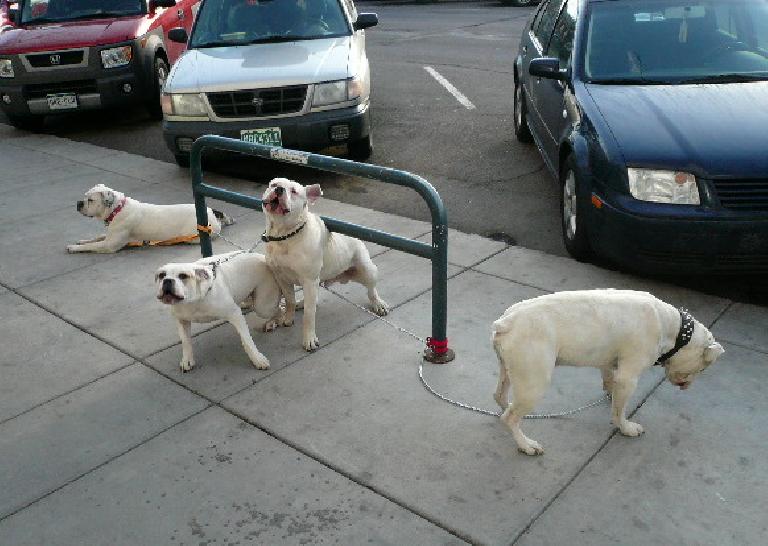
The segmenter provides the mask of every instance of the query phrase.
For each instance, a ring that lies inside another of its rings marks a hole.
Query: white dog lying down
[[[313,203],[323,195],[318,184],[305,187],[298,183],[284,178],[274,178],[263,194],[263,208],[267,221],[266,229],[262,238],[266,243],[266,260],[274,272],[286,300],[286,309],[281,321],[284,326],[293,325],[295,306],[294,285],[302,285],[304,295],[303,346],[308,352],[317,349],[319,342],[316,335],[315,322],[319,284],[343,283],[354,281],[366,287],[372,310],[381,316],[388,313],[387,304],[380,298],[376,289],[377,269],[362,241],[328,230],[321,218],[308,210],[308,203]]]
[[[105,234],[90,240],[83,240],[66,248],[68,252],[85,252],[112,253],[118,251],[130,242],[155,241],[165,241],[198,234],[195,208],[193,204],[158,205],[145,203],[126,196],[120,192],[99,184],[86,192],[84,201],[77,201],[77,210],[85,216],[98,218],[104,221],[107,227]],[[220,212],[208,208],[209,225],[212,235],[219,235],[222,223],[228,226],[234,222],[231,218]]]
[[[159,268],[156,274],[157,299],[171,306],[171,311],[177,323],[182,346],[182,358],[180,364],[181,372],[189,372],[195,365],[192,348],[191,322],[208,322],[223,319],[231,323],[239,334],[244,348],[254,366],[259,369],[269,368],[269,361],[256,347],[250,334],[248,326],[239,305],[250,298],[253,310],[261,317],[268,320],[264,328],[266,332],[275,328],[280,311],[280,289],[262,254],[235,251],[206,258],[190,263],[170,263]]]
[[[603,388],[612,395],[612,422],[626,436],[639,436],[643,431],[641,425],[626,420],[625,405],[635,390],[640,373],[657,363],[664,366],[668,380],[682,389],[687,389],[696,375],[717,359],[725,351],[708,330],[685,311],[681,311],[645,292],[606,289],[555,293],[524,301],[510,307],[493,325],[492,343],[499,359],[500,371],[498,386],[494,397],[504,411],[500,418],[511,430],[520,451],[530,455],[543,454],[540,444],[524,435],[520,428],[521,419],[532,411],[537,401],[549,385],[554,367],[558,365],[591,366],[599,368],[603,379]],[[511,382],[513,390],[513,401],[509,406],[506,399]]]

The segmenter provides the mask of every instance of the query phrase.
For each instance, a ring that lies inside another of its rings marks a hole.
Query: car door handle
[[[184,18],[184,13],[183,9],[178,9],[177,11],[177,15],[179,20],[183,20]]]
[[[522,51],[522,52],[524,55],[527,54],[527,48],[528,50],[527,46],[523,46]]]

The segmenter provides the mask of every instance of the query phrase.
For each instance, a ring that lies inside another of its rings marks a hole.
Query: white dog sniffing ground
[[[603,380],[603,387],[612,397],[612,422],[625,436],[637,436],[643,433],[643,427],[626,419],[625,406],[637,386],[639,374],[657,363],[664,365],[668,381],[686,390],[697,374],[717,359],[725,351],[705,326],[689,315],[645,292],[606,289],[554,293],[524,301],[510,307],[493,325],[492,342],[499,359],[500,369],[498,385],[494,396],[503,411],[501,419],[511,430],[520,451],[530,455],[543,454],[543,449],[539,443],[525,436],[520,427],[522,418],[532,411],[536,403],[549,385],[555,365],[590,366],[600,368]],[[514,401],[508,405],[507,396],[511,382]]]
[[[306,351],[315,350],[319,345],[315,326],[319,284],[354,281],[366,287],[372,311],[380,315],[387,315],[388,307],[376,291],[377,269],[362,241],[328,230],[321,218],[308,210],[308,204],[313,203],[323,195],[318,184],[305,187],[298,183],[284,178],[274,178],[263,194],[263,208],[267,220],[265,233],[262,237],[266,244],[266,260],[274,272],[286,300],[286,309],[281,321],[284,326],[293,325],[295,308],[294,285],[302,285],[304,297],[303,346]]]
[[[77,210],[85,216],[99,218],[106,223],[106,233],[93,239],[80,241],[76,244],[66,246],[70,253],[81,252],[114,253],[132,242],[155,241],[167,241],[190,236],[190,242],[195,241],[192,237],[198,234],[195,206],[191,204],[157,205],[142,202],[126,196],[120,192],[99,184],[86,192],[84,200],[77,202]],[[212,235],[218,235],[221,231],[222,224],[229,225],[234,222],[231,218],[220,212],[208,208],[209,225]]]
[[[242,313],[240,304],[250,299],[252,309],[261,317],[267,320],[264,329],[268,331],[275,328],[280,312],[280,290],[273,274],[266,264],[264,256],[260,254],[236,251],[203,259],[190,263],[169,263],[159,268],[155,275],[157,299],[170,306],[172,315],[176,319],[182,346],[182,358],[180,364],[182,372],[189,372],[195,365],[192,347],[191,322],[210,322],[222,319],[231,323],[239,334],[244,348],[254,366],[259,369],[269,368],[269,361],[255,346],[245,319]]]

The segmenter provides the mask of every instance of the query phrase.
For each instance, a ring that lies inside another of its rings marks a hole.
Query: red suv
[[[11,124],[19,128],[36,129],[41,127],[45,116],[73,111],[95,109],[131,104],[144,104],[154,118],[162,119],[160,100],[161,91],[171,65],[187,46],[168,40],[167,35],[172,28],[182,27],[190,31],[201,0],[0,0],[0,106]]]

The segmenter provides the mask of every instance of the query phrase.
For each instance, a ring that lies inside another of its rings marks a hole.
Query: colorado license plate
[[[60,94],[51,94],[47,95],[47,99],[50,110],[76,109],[78,107],[76,94],[72,93],[64,93]]]
[[[279,127],[274,127],[268,128],[246,130],[241,130],[240,137],[242,141],[272,146],[282,146],[281,131]]]

